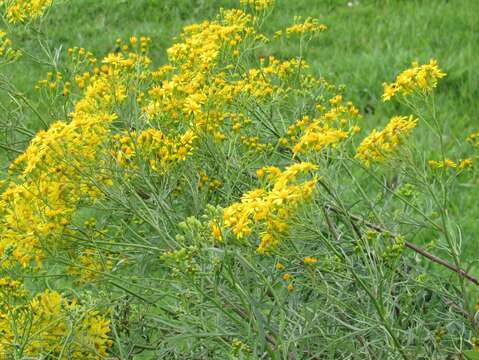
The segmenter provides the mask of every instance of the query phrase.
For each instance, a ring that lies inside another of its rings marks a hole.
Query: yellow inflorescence
[[[321,114],[318,118],[312,119],[308,116],[305,116],[288,127],[287,136],[279,140],[281,145],[291,146],[294,154],[305,153],[311,151],[319,152],[327,148],[334,148],[350,136],[358,132],[359,128],[356,124],[356,119],[360,116],[357,108],[350,102],[344,103],[341,95],[337,95],[328,100],[328,107],[318,104],[316,107]]]
[[[60,72],[52,73],[54,72],[48,72],[46,78],[41,80],[37,82],[36,89],[39,90],[43,88],[49,92],[54,94],[58,89],[60,92],[64,97],[70,94],[71,86],[71,81],[63,81],[63,74]]]
[[[446,159],[438,161],[439,160],[429,160],[428,162],[429,166],[433,169],[439,169],[446,168],[457,169],[461,170],[469,168],[474,165],[473,164],[473,160],[470,158],[465,158],[467,159],[462,159],[457,162],[454,161],[450,159]]]
[[[381,162],[385,160],[387,156],[394,152],[398,146],[402,143],[403,138],[409,134],[417,125],[417,119],[414,119],[412,116],[406,117],[397,116],[392,118],[388,124],[383,130],[379,131],[375,129],[363,140],[357,149],[356,158],[360,159],[366,166],[370,166],[374,162]]]
[[[0,196],[0,254],[3,258],[2,268],[19,264],[24,267],[40,265],[45,258],[45,251],[65,244],[75,230],[71,225],[81,204],[90,204],[104,197],[101,187],[113,185],[111,159],[122,169],[135,169],[140,163],[163,175],[175,164],[185,160],[192,153],[195,139],[205,134],[212,135],[215,140],[224,142],[228,128],[237,133],[240,142],[253,151],[271,150],[273,145],[250,133],[243,133],[252,122],[244,107],[243,100],[260,102],[287,95],[292,89],[286,84],[309,66],[302,60],[278,60],[273,57],[261,59],[257,68],[234,67],[231,61],[247,49],[246,42],[259,43],[267,40],[255,30],[256,17],[237,9],[223,10],[217,20],[191,25],[185,28],[179,41],[167,50],[169,63],[154,71],[150,69],[151,61],[146,55],[150,38],[132,36],[128,42],[116,41],[120,51],[109,54],[100,62],[84,48],[72,48],[67,51],[76,69],[67,82],[62,73],[51,73],[37,85],[52,90],[60,89],[65,96],[78,90],[80,95],[68,120],[54,122],[49,129],[38,132],[24,152],[11,164],[9,177]],[[267,226],[269,233],[263,234],[260,251],[266,251],[269,236],[285,229],[286,210],[282,207],[294,208],[301,198],[307,198],[315,181],[299,184],[281,184],[281,179],[293,170],[286,170],[277,180],[266,201],[274,204]],[[134,130],[115,129],[116,124],[122,121],[118,108],[131,94],[140,106],[149,124],[161,124],[162,130],[153,127]],[[40,15],[51,2],[30,1],[8,1],[12,21],[23,21]],[[87,272],[70,271],[85,281],[92,280],[95,273],[111,268],[110,260],[105,264],[87,252],[76,260]],[[299,79],[312,88],[315,83],[312,79],[301,75]],[[208,181],[211,188],[221,187],[221,181]],[[257,1],[262,6],[271,5],[271,1]],[[141,91],[134,84],[147,84]],[[5,48],[11,44],[4,40]]]
[[[348,132],[343,131],[343,130],[331,127],[328,125],[323,125],[321,126],[319,122],[314,122],[305,130],[304,134],[300,139],[298,143],[293,147],[294,154],[298,154],[307,150],[320,151],[328,147],[336,147],[341,141],[345,140],[348,136]]]
[[[22,23],[30,20],[34,20],[42,16],[47,9],[53,4],[53,0],[0,0],[0,6],[6,6],[5,15],[7,19],[10,23]]]
[[[29,265],[33,259],[38,265],[44,256],[40,244],[48,246],[59,243],[80,201],[87,199],[91,201],[101,197],[100,190],[91,184],[96,183],[108,185],[111,181],[103,168],[105,159],[102,159],[101,150],[109,135],[109,126],[116,117],[111,109],[114,103],[124,99],[123,77],[119,68],[113,66],[95,76],[85,91],[83,98],[76,103],[70,122],[56,122],[47,131],[40,131],[33,139],[25,151],[11,165],[12,180],[0,198],[0,254],[12,253],[13,257],[3,262],[3,266],[9,266],[15,258],[23,267]]]
[[[319,260],[315,257],[308,256],[303,259],[303,260],[305,264],[316,264],[318,261]]]
[[[231,228],[235,236],[240,239],[252,234],[254,225],[260,227],[260,243],[256,250],[260,253],[266,253],[273,249],[279,242],[279,237],[289,229],[288,219],[292,217],[296,208],[302,203],[310,198],[316,185],[316,179],[309,180],[302,182],[297,181],[298,176],[314,170],[318,167],[310,163],[298,163],[288,167],[283,171],[275,167],[266,167],[258,170],[257,175],[266,181],[266,186],[251,191],[243,195],[240,202],[232,204],[224,210],[224,222],[227,228]]]
[[[466,140],[472,144],[474,146],[479,147],[479,132],[474,132],[468,136]]]
[[[138,133],[134,131],[128,134],[118,134],[113,137],[115,143],[113,153],[112,154],[120,166],[134,168],[138,166],[138,160],[146,161],[148,166],[155,171],[164,174],[172,165],[185,160],[187,156],[191,155],[193,147],[193,142],[196,137],[190,129],[180,136],[173,138],[166,136],[159,130],[151,128]]]
[[[95,164],[99,165],[98,152],[108,133],[108,125],[116,118],[104,108],[109,87],[103,80],[98,79],[89,89],[90,95],[78,103],[70,123],[59,122],[51,126],[49,130],[38,133],[24,153],[16,159],[12,166],[12,172],[19,173],[16,181],[12,180],[6,190],[0,197],[0,253],[4,253],[11,246],[13,257],[26,267],[32,259],[40,262],[43,255],[39,249],[41,241],[50,243],[59,239],[76,208],[76,204],[82,199],[87,198],[94,199],[100,196],[98,190],[91,186],[91,181],[84,178],[84,172]],[[99,182],[108,183],[108,177],[100,169],[96,177]],[[98,92],[106,92],[97,97]]]
[[[439,79],[447,75],[439,68],[436,60],[432,59],[429,63],[421,65],[414,61],[411,68],[406,70],[399,74],[393,83],[384,83],[383,86],[384,87],[383,100],[388,101],[397,94],[408,95],[415,92],[424,93],[429,92],[437,86],[438,79]]]
[[[327,30],[327,26],[319,22],[319,20],[311,17],[307,17],[304,21],[295,23],[295,24],[287,28],[286,28],[285,32],[287,36],[295,34],[313,34],[322,32]],[[276,34],[279,35],[279,33]],[[299,17],[298,20],[299,22]]]
[[[76,277],[80,283],[89,283],[99,278],[103,274],[111,270],[113,266],[113,261],[111,255],[107,253],[99,253],[99,251],[93,248],[89,248],[82,251],[81,255],[76,258],[75,265],[70,266],[68,273],[72,276]]]
[[[125,54],[121,53],[110,54],[105,57],[101,66],[93,68],[83,89],[81,98],[76,102],[69,121],[59,121],[52,124],[49,129],[38,132],[23,153],[10,166],[10,180],[0,198],[0,255],[6,257],[1,266],[8,267],[17,262],[24,267],[35,264],[39,266],[44,256],[44,248],[56,247],[64,242],[70,231],[68,227],[80,203],[94,202],[103,196],[100,187],[112,185],[112,180],[107,165],[110,155],[107,145],[112,139],[112,124],[118,117],[114,109],[126,99],[129,91],[126,86],[132,79],[147,78],[146,68],[150,62],[147,56],[133,52]],[[97,61],[88,61],[92,66]]]
[[[214,190],[220,188],[222,185],[222,181],[219,179],[211,179],[205,171],[200,171],[198,175],[199,175],[199,180],[198,187],[210,190]],[[220,237],[218,231],[213,229],[213,228],[218,225],[212,223],[212,231],[215,238],[219,239]]]
[[[245,51],[244,47],[248,42],[259,43],[264,40],[254,29],[255,17],[237,9],[222,11],[218,19],[188,26],[183,31],[180,41],[167,50],[169,62],[152,74],[156,82],[148,92],[148,98],[143,103],[143,111],[151,121],[174,126],[192,124],[197,135],[210,134],[216,141],[224,141],[226,137],[225,130],[230,129],[238,133],[241,143],[253,151],[267,151],[273,148],[271,144],[263,143],[257,136],[246,133],[252,121],[247,111],[251,102],[261,102],[287,95],[292,89],[288,87],[288,81],[298,78],[299,72],[308,68],[304,60],[296,59],[281,61],[273,57],[262,58],[258,67],[244,68],[234,66],[234,59]],[[301,75],[299,80],[312,84],[311,80]]]
[[[248,6],[252,8],[257,11],[262,11],[271,8],[274,4],[274,0],[240,0],[240,5],[243,6]]]
[[[6,355],[18,354],[15,344],[23,343],[23,356],[30,357],[38,357],[48,354],[57,358],[63,352],[63,358],[82,359],[98,359],[106,356],[112,342],[109,338],[110,322],[97,312],[85,306],[79,305],[75,299],[71,300],[67,299],[57,292],[48,290],[40,293],[30,299],[28,294],[20,282],[7,278],[0,278],[0,353]]]
[[[144,103],[143,110],[149,118],[168,123],[193,123],[198,131],[205,131],[214,135],[216,139],[221,139],[219,128],[230,115],[229,107],[232,101],[244,89],[232,84],[233,80],[228,79],[227,74],[221,61],[222,53],[233,55],[239,53],[241,45],[245,39],[254,36],[253,17],[239,10],[234,9],[223,12],[220,19],[187,26],[183,31],[180,41],[167,50],[170,63],[165,65],[152,74],[157,82],[148,92],[149,100]]]
[[[18,50],[14,50],[12,47],[12,41],[7,37],[7,33],[0,29],[0,58],[2,61],[7,63],[15,60],[19,57],[21,56],[21,52]]]
[[[201,69],[205,72],[218,64],[220,53],[223,48],[236,48],[248,35],[256,33],[253,27],[252,28],[254,17],[238,9],[230,9],[222,12],[220,19],[213,21],[207,21],[185,27],[181,37],[182,41],[177,43],[167,50],[168,56],[171,63],[180,67],[184,70],[188,69],[193,70]]]

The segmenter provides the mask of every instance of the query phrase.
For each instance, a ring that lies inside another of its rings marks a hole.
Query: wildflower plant
[[[53,0],[2,0],[0,3],[0,9],[4,10],[4,15],[9,23],[23,23],[40,18],[48,9],[53,4]]]
[[[63,62],[35,84],[40,101],[54,115],[35,133],[22,124],[13,128],[13,136],[26,139],[26,146],[12,148],[7,135],[2,146],[12,158],[0,186],[0,351],[12,358],[102,359],[106,357],[248,359],[364,358],[371,359],[463,358],[477,356],[477,279],[462,258],[460,224],[448,207],[463,171],[474,171],[474,156],[449,159],[441,122],[434,106],[434,93],[445,75],[435,60],[402,72],[393,83],[384,85],[384,101],[400,101],[410,115],[395,115],[381,128],[366,133],[361,127],[368,128],[357,107],[345,97],[342,88],[315,74],[301,55],[291,59],[257,55],[272,41],[282,41],[262,28],[267,15],[274,16],[273,1],[240,1],[240,9],[221,9],[215,18],[187,26],[167,50],[162,65],[148,51],[154,39],[137,35],[115,41],[115,51],[98,57],[83,47],[67,49]],[[44,16],[53,2],[3,1],[7,21],[17,25]],[[280,33],[307,40],[327,29],[318,20],[307,18]],[[435,159],[428,158],[414,139],[423,128],[438,146]],[[28,102],[32,114],[44,118],[36,103]],[[12,44],[0,33],[5,49]],[[307,51],[307,41],[300,43],[300,52]],[[477,146],[475,133],[468,140]]]

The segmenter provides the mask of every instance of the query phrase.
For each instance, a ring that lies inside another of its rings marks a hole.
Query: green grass
[[[391,115],[407,111],[393,102],[384,104],[381,100],[382,83],[391,79],[414,60],[425,61],[433,57],[438,59],[441,66],[448,74],[439,87],[437,101],[439,114],[449,135],[445,140],[451,157],[467,155],[471,151],[462,140],[477,127],[475,123],[479,116],[477,88],[479,74],[476,70],[479,66],[479,23],[477,19],[479,4],[478,0],[437,0],[433,1],[405,0],[358,1],[350,8],[345,1],[278,0],[276,8],[266,24],[266,31],[271,32],[283,28],[291,23],[293,15],[316,17],[328,25],[329,30],[312,41],[304,55],[315,72],[335,82],[348,85],[346,93],[363,111],[365,129],[384,124]],[[151,0],[78,0],[59,3],[52,8],[42,27],[52,49],[64,50],[69,47],[82,46],[100,56],[114,49],[114,40],[119,37],[126,38],[134,34],[150,36],[153,40],[152,56],[157,63],[164,61],[165,51],[184,25],[213,17],[220,6],[231,7],[238,3],[230,0],[155,1]],[[474,190],[478,184],[477,179],[471,178],[464,181],[453,212],[460,214],[466,252],[472,257],[478,247],[475,240],[479,227],[476,220],[479,215],[477,204],[479,196]],[[10,67],[7,75],[17,87],[35,102],[34,84],[53,66],[38,63],[25,56],[22,60]],[[44,57],[35,38],[18,28],[11,30],[15,41],[20,41],[32,56]],[[270,46],[269,52],[280,58],[296,56],[298,52],[298,43],[292,41]],[[417,138],[430,157],[434,156],[432,137],[423,131]],[[36,131],[41,125],[33,116],[28,125]],[[49,121],[57,120],[52,116]]]

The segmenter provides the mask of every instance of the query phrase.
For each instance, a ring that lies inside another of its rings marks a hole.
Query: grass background
[[[393,103],[384,104],[381,100],[383,82],[392,80],[399,71],[409,66],[412,60],[427,61],[434,56],[448,75],[441,83],[438,92],[438,112],[446,130],[450,158],[465,157],[471,150],[463,141],[470,132],[478,129],[479,109],[477,105],[479,98],[479,20],[479,0],[354,0],[349,3],[345,0],[277,0],[277,5],[266,24],[266,30],[272,32],[290,25],[294,15],[317,17],[330,29],[313,40],[304,56],[316,74],[324,76],[333,82],[347,84],[347,95],[363,112],[365,129],[385,124],[390,116],[405,110]],[[227,0],[75,0],[64,2],[60,0],[51,10],[42,27],[52,49],[62,50],[75,46],[85,47],[99,57],[114,49],[115,38],[146,35],[153,39],[152,57],[160,64],[165,58],[165,49],[170,46],[184,25],[212,18],[220,7],[235,7],[239,1]],[[478,182],[476,178],[466,177],[461,184],[464,189],[454,201],[456,207],[450,210],[461,216],[466,257],[472,259],[478,248],[476,235],[479,231]],[[33,89],[36,81],[52,70],[51,66],[35,62],[26,55],[21,61],[6,68],[7,75],[18,88],[35,102],[36,94]],[[10,28],[13,38],[34,56],[42,56],[37,41],[29,32],[23,32],[21,28]],[[292,41],[269,48],[270,53],[280,58],[297,56],[298,44]],[[432,137],[420,136],[421,148],[433,149]],[[29,125],[37,131],[42,125],[32,120]],[[8,101],[1,96],[0,101]]]

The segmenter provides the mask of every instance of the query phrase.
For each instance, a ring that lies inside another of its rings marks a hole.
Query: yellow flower
[[[0,29],[0,60],[4,61],[5,63],[9,63],[14,61],[20,57],[22,53],[18,50],[14,50],[12,47],[12,42],[7,36],[6,32],[5,32]]]
[[[474,146],[475,146],[479,147],[479,132],[476,132],[469,135],[466,140],[472,144]]]
[[[318,168],[315,164],[303,162],[289,166],[283,171],[275,167],[265,167],[258,170],[261,177],[267,176],[265,188],[259,188],[246,193],[242,197],[240,202],[235,203],[224,209],[223,218],[225,226],[231,228],[236,238],[243,238],[251,234],[254,227],[260,227],[260,242],[257,248],[257,252],[262,254],[267,253],[278,244],[282,234],[286,233],[289,227],[288,220],[299,205],[310,198],[316,184],[316,179],[300,182],[296,179],[301,175],[309,173]]]
[[[259,168],[256,172],[257,177],[261,179],[262,178],[263,178],[265,174],[265,171],[262,167],[260,170]]]
[[[470,167],[473,165],[473,161],[470,157],[465,159],[459,160],[460,161],[456,162],[450,159],[446,159],[438,161],[439,160],[429,160],[428,162],[429,166],[433,169],[437,169],[448,168],[454,169],[456,168],[462,170]]]
[[[320,23],[318,19],[315,19],[311,17],[307,17],[302,23],[297,23],[289,27],[285,31],[286,35],[299,34],[305,34],[309,33],[311,34],[323,32],[327,29],[326,25]]]
[[[11,23],[16,23],[20,22],[22,23],[28,20],[34,20],[42,16],[47,9],[47,8],[51,6],[54,0],[12,0],[7,3],[6,14],[7,20]],[[1,1],[0,5],[2,5]]]
[[[219,225],[211,221],[210,225],[212,234],[214,238],[220,241],[222,241],[222,235],[221,228],[218,226]]]
[[[178,136],[167,136],[160,130],[153,128],[148,128],[138,133],[135,132],[131,133],[126,131],[113,137],[114,142],[113,147],[112,154],[120,166],[130,169],[134,169],[140,162],[145,162],[155,171],[161,174],[165,174],[167,170],[184,161],[193,153],[193,143],[197,137],[190,129]]]
[[[263,11],[273,6],[274,4],[274,0],[240,0],[240,5],[243,6],[248,6],[255,10],[256,11]]]
[[[445,159],[441,161],[431,160],[428,161],[429,166],[434,169],[445,168],[455,168],[458,166],[457,165],[453,160],[449,159]]]
[[[383,100],[388,101],[398,93],[404,96],[406,96],[415,92],[424,93],[431,92],[437,85],[438,80],[447,75],[438,67],[437,60],[432,59],[427,63],[420,66],[417,62],[413,62],[412,66],[413,67],[402,72],[398,75],[393,83],[384,83],[383,86],[384,87]]]
[[[293,147],[293,151],[294,155],[310,150],[318,152],[328,147],[336,147],[338,143],[344,140],[348,137],[348,133],[340,129],[332,128],[327,125],[321,127],[317,121],[307,128],[303,135],[300,139],[298,143]]]
[[[305,257],[303,260],[305,264],[314,264],[318,262],[318,259],[317,258],[308,256],[309,257]]]
[[[473,160],[470,158],[466,158],[468,159],[462,159],[459,163],[458,167],[461,169],[463,169],[471,167],[473,164]]]
[[[137,70],[147,67],[150,61],[144,56],[134,53],[126,54],[108,54],[103,60],[101,69],[94,70],[82,77],[84,87],[69,116],[68,121],[57,121],[46,130],[39,131],[33,138],[23,153],[11,163],[8,184],[0,195],[0,256],[6,256],[1,266],[10,267],[16,262],[25,267],[31,265],[40,266],[44,256],[43,246],[55,249],[65,244],[65,234],[73,230],[68,228],[72,218],[80,205],[93,203],[104,196],[101,187],[111,186],[112,180],[108,170],[109,155],[111,151],[108,147],[112,137],[111,125],[118,117],[115,111],[125,100],[130,88],[125,87],[140,76]],[[188,132],[184,142],[175,143],[173,147],[178,150],[172,155],[175,162],[183,159],[190,151]],[[122,161],[126,162],[136,154],[136,150],[127,140],[122,143]],[[74,48],[70,52],[71,56],[89,58],[93,56],[83,49]],[[48,73],[46,83],[58,83],[62,78],[62,73]],[[42,2],[36,0],[28,3],[38,5],[40,10]]]
[[[77,299],[68,299],[59,293],[54,291],[46,290],[31,298],[20,282],[9,279],[4,278],[0,280],[0,299],[3,304],[8,303],[8,312],[3,305],[0,309],[0,332],[2,336],[0,343],[0,351],[9,358],[15,356],[13,347],[4,345],[22,341],[23,351],[24,356],[33,357],[41,357],[46,353],[56,358],[62,355],[70,354],[69,358],[76,360],[95,359],[108,356],[108,352],[112,345],[112,341],[109,337],[110,329],[110,321],[91,308],[83,305],[79,305]],[[19,335],[18,329],[29,329]],[[5,286],[9,287],[8,292],[3,291]]]
[[[404,137],[408,136],[412,130],[417,126],[417,119],[414,119],[412,116],[404,117],[397,116],[392,118],[388,124],[383,130],[379,131],[375,129],[363,140],[357,149],[355,157],[361,160],[366,166],[370,166],[374,162],[381,162],[385,161],[387,156],[393,153],[403,141]]]

